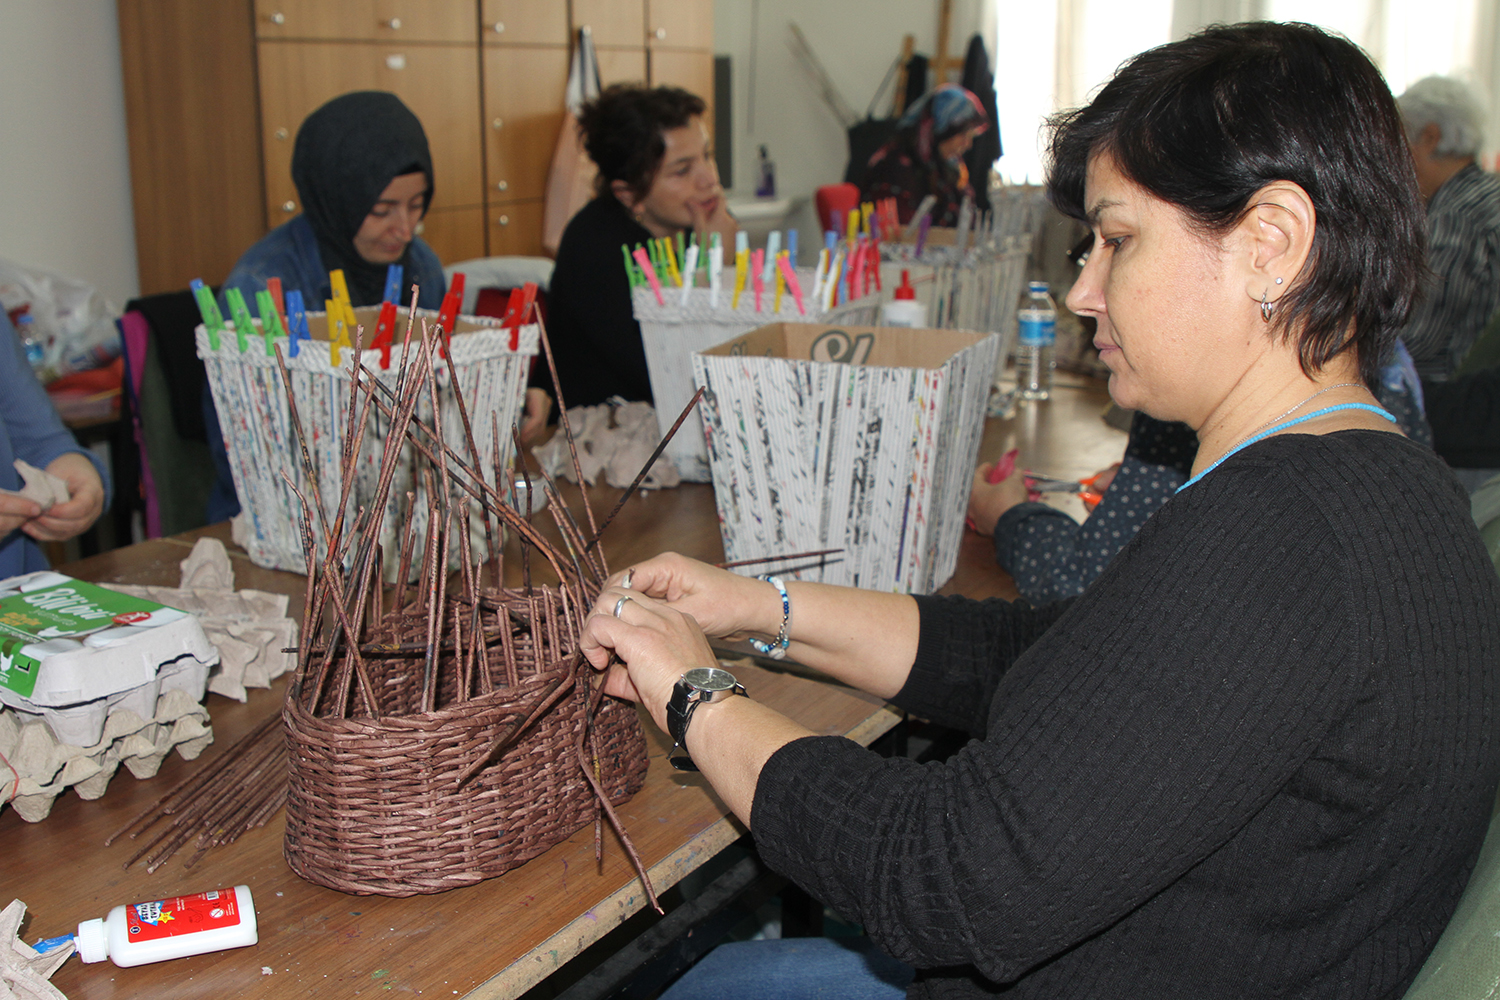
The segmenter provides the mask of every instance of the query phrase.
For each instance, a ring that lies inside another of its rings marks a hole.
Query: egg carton
[[[195,760],[214,738],[207,711],[201,704],[201,681],[196,695],[180,682],[184,670],[166,677],[146,713],[137,711],[145,695],[140,689],[117,701],[104,722],[99,740],[89,747],[70,744],[56,735],[56,721],[41,714],[8,707],[0,711],[0,753],[10,772],[1,767],[0,806],[8,802],[25,822],[39,822],[48,816],[57,797],[70,786],[85,801],[101,797],[121,764],[138,780],[153,777],[173,748],[184,760]]]

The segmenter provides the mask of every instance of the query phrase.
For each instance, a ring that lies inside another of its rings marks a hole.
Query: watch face
[[[718,668],[696,668],[686,672],[682,679],[691,687],[699,690],[712,692],[733,690],[737,683],[735,676],[728,671]]]

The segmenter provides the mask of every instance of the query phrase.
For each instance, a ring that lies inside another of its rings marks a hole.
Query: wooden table
[[[26,940],[58,935],[120,903],[244,883],[255,893],[261,941],[253,947],[130,969],[68,961],[51,980],[71,999],[341,996],[384,990],[485,999],[518,996],[646,904],[638,880],[616,839],[607,832],[603,865],[594,863],[592,826],[520,868],[476,886],[404,899],[347,895],[308,883],[291,874],[282,857],[283,818],[207,855],[194,869],[184,870],[185,849],[152,874],[122,863],[139,848],[133,841],[101,847],[105,839],[196,767],[172,754],[156,779],[138,782],[122,769],[101,799],[87,803],[66,792],[40,824],[25,824],[10,810],[0,811],[0,905],[18,897],[31,908]],[[745,832],[700,777],[675,771],[666,763],[667,739],[646,720],[651,765],[645,787],[618,811],[660,893],[722,850]],[[1061,389],[1049,404],[1026,404],[1013,420],[990,422],[981,456],[991,458],[1018,442],[1029,464],[1059,475],[1083,474],[1119,458],[1125,437],[1097,420],[1107,400],[1097,386]],[[723,558],[710,487],[689,485],[631,500],[605,537],[604,547],[616,569],[670,547],[710,560]],[[866,745],[893,726],[900,716],[877,699],[830,683],[747,667],[740,674],[752,695],[820,733],[843,734]],[[227,525],[101,554],[63,568],[90,580],[173,585],[195,535],[227,536]],[[284,679],[241,704],[209,695],[216,740],[201,759],[208,760],[280,706]],[[1014,596],[1010,580],[994,565],[988,540],[971,533],[965,540],[958,573],[944,590],[980,596]],[[303,577],[258,568],[235,554],[236,586],[287,593],[300,613]],[[602,517],[619,492],[604,487],[591,493]]]

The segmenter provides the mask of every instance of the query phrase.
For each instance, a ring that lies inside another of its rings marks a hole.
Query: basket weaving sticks
[[[299,417],[292,411],[311,497],[303,497],[302,541],[311,569],[298,665],[283,708],[289,760],[285,856],[292,869],[308,880],[346,892],[397,895],[436,892],[497,876],[547,849],[593,819],[600,850],[604,817],[615,827],[644,880],[646,875],[612,809],[642,786],[647,766],[644,740],[634,707],[603,695],[602,682],[577,650],[582,624],[608,570],[548,481],[543,484],[563,545],[557,548],[513,507],[495,461],[495,481],[485,482],[468,412],[459,399],[466,439],[455,448],[445,439],[438,413],[444,362],[425,324],[402,345],[403,370],[393,388],[355,369],[348,402],[350,427],[376,420],[386,427],[375,495],[346,524],[342,515],[327,521]],[[398,573],[388,606],[382,600],[380,525],[389,506],[401,508]],[[503,529],[519,536],[526,565],[522,587],[504,588],[500,539]],[[420,468],[403,503],[388,504],[398,464],[412,459]],[[559,583],[534,586],[529,566],[532,550],[549,564]],[[350,495],[359,440],[346,439],[341,490]],[[475,561],[469,539],[475,517],[481,519],[489,562]]]

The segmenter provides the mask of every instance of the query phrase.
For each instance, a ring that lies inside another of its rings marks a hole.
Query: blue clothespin
[[[837,246],[839,237],[837,230],[832,229],[825,231],[824,235],[825,241],[825,246],[831,257]],[[838,212],[834,212],[836,217]]]
[[[284,298],[287,316],[289,343],[289,356],[298,356],[300,340],[311,340],[302,293],[297,289],[285,291]]]
[[[787,233],[787,250],[789,258],[789,262],[794,269],[798,265],[798,229],[789,229]]]
[[[390,302],[399,306],[401,303],[403,268],[401,264],[390,264],[388,269],[383,298],[383,302]]]

